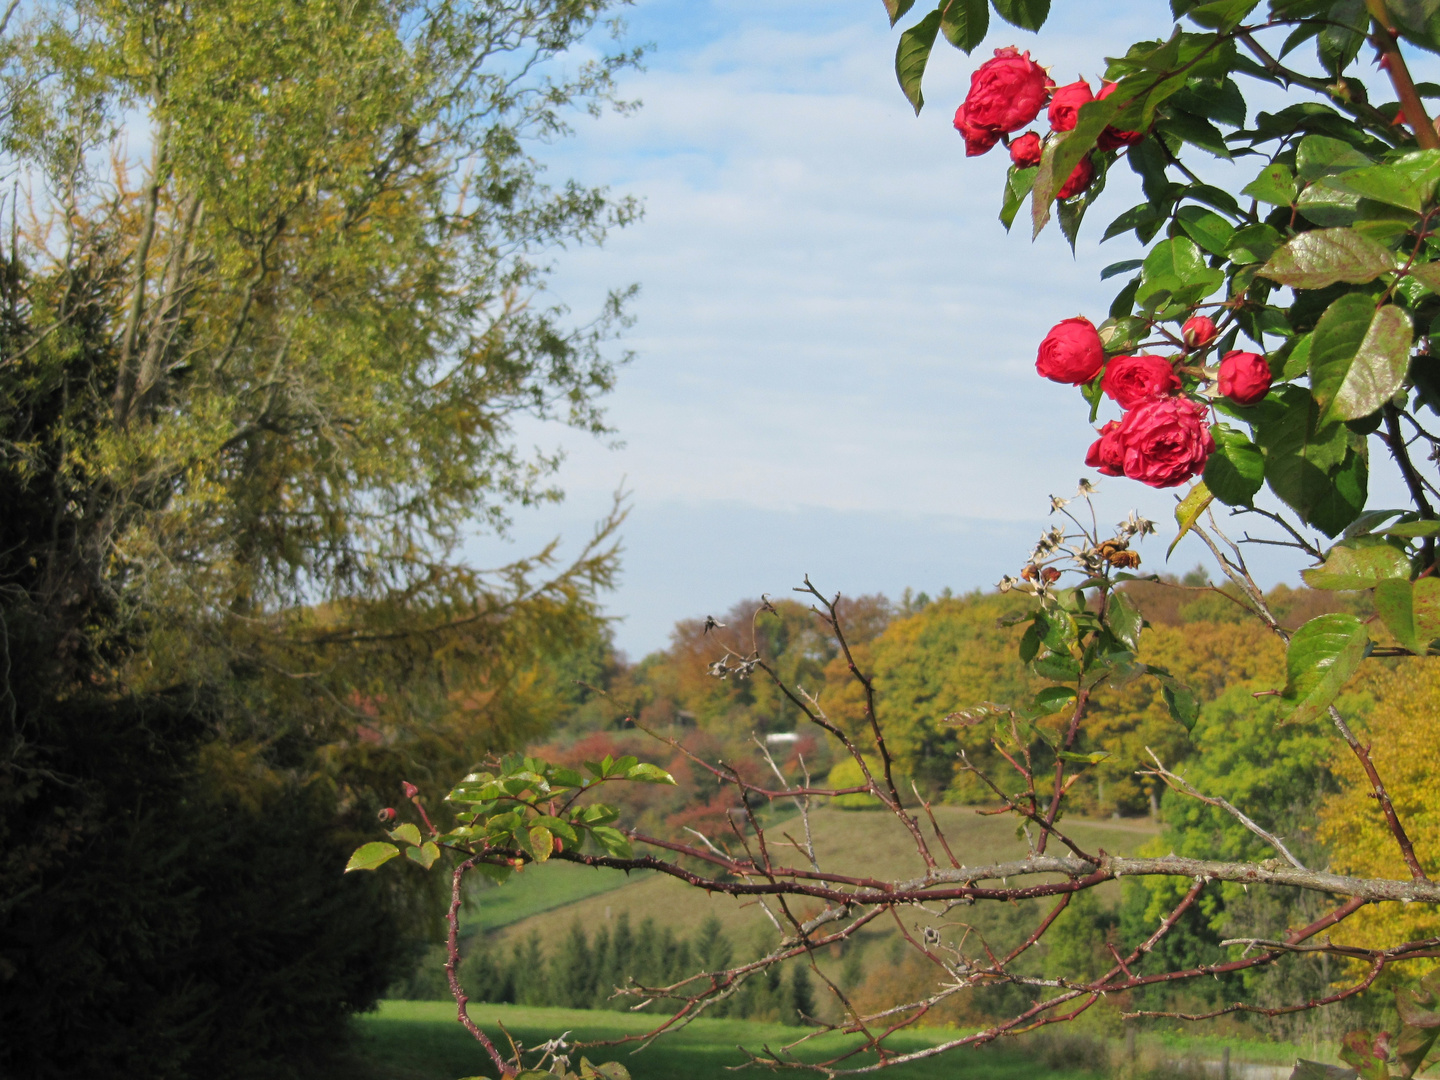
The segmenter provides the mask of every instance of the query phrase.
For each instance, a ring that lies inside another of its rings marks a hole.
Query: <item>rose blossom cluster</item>
[[[1152,355],[1116,356],[1107,362],[1100,334],[1087,318],[1066,319],[1052,328],[1040,345],[1036,363],[1038,374],[1055,381],[1079,386],[1100,378],[1101,389],[1124,410],[1121,420],[1107,422],[1086,454],[1086,464],[1107,475],[1128,477],[1158,488],[1175,486],[1202,472],[1215,444],[1208,428],[1208,406],[1188,396],[1174,360]],[[1214,379],[1218,393],[1239,406],[1252,405],[1264,398],[1271,385],[1271,372],[1263,355],[1231,350],[1222,359]],[[1194,316],[1182,326],[1181,338],[1189,349],[1202,349],[1218,334],[1216,324],[1206,316]]]
[[[1012,140],[1008,137],[1033,122],[1048,102],[1048,118],[1052,133],[1068,132],[1076,126],[1079,108],[1089,101],[1105,99],[1115,88],[1115,83],[1104,83],[1097,96],[1084,79],[1056,89],[1046,70],[1012,46],[995,50],[994,58],[982,65],[972,76],[970,91],[954,116],[954,126],[964,138],[967,156],[983,155],[1004,139],[1013,163],[1021,169],[1039,165],[1042,155],[1042,137],[1032,130]],[[1065,200],[1087,190],[1094,178],[1094,165],[1089,153],[1077,164],[1056,196]],[[1099,150],[1110,150],[1132,145],[1143,139],[1143,133],[1119,131],[1108,126],[1096,142]]]

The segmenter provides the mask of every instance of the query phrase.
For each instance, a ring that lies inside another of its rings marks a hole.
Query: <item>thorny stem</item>
[[[1398,98],[1405,119],[1414,132],[1416,143],[1423,149],[1440,149],[1440,138],[1432,124],[1413,82],[1398,44],[1398,36],[1384,0],[1367,0],[1367,7],[1374,21],[1374,31],[1371,36],[1372,43],[1381,54],[1381,66],[1387,73]]]
[[[452,895],[447,917],[448,926],[446,972],[450,990],[457,1004],[459,1021],[482,1046],[487,1052],[501,1077],[512,1077],[518,1075],[519,1069],[506,1062],[491,1041],[468,1014],[468,998],[459,979],[458,970],[460,956],[459,939],[459,913],[462,903],[462,887],[464,874],[475,866],[478,860],[471,858],[457,866],[452,875]]]

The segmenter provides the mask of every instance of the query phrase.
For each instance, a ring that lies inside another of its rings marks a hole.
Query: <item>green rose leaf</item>
[[[1080,673],[1079,665],[1071,656],[1053,653],[1032,662],[1032,670],[1041,678],[1058,682],[1072,682],[1078,680]]]
[[[1031,31],[1038,31],[1043,25],[1048,17],[1050,6],[1050,0],[993,0],[996,12],[1006,21],[1019,28]]]
[[[1294,385],[1284,387],[1253,408],[1256,415],[1256,441],[1265,456],[1265,479],[1271,490],[1305,520],[1329,536],[1337,535],[1363,512],[1368,486],[1368,468],[1363,439],[1354,436],[1359,446],[1351,446],[1351,435],[1342,423],[1320,423],[1319,407],[1306,389]]]
[[[407,848],[405,853],[407,858],[428,870],[440,856],[440,848],[432,841],[426,841],[422,846],[411,846]]]
[[[1282,697],[1294,707],[1285,722],[1301,722],[1313,719],[1329,706],[1358,669],[1369,649],[1370,640],[1364,626],[1357,617],[1342,612],[1317,616],[1299,628],[1291,638],[1286,655],[1287,681]]]
[[[1302,570],[1302,577],[1310,587],[1322,590],[1356,590],[1374,587],[1382,581],[1399,578],[1408,581],[1411,571],[1410,559],[1400,546],[1376,536],[1365,536],[1342,541],[1331,548],[1321,566]]]
[[[610,855],[621,858],[629,858],[632,854],[630,842],[619,830],[609,826],[595,826],[590,830],[596,840]]]
[[[418,846],[421,842],[421,835],[417,826],[412,823],[404,823],[387,834],[394,840]]]
[[[1289,168],[1282,164],[1273,164],[1266,167],[1241,193],[1262,202],[1277,206],[1288,207],[1294,203],[1296,195],[1295,179]]]
[[[1191,204],[1183,207],[1177,212],[1177,219],[1185,233],[1201,247],[1212,254],[1221,255],[1226,253],[1236,231],[1232,225],[1212,210]]]
[[[1210,429],[1217,448],[1208,460],[1203,475],[1205,486],[1223,503],[1234,506],[1248,506],[1264,482],[1264,458],[1259,448],[1243,433],[1224,424],[1213,424]]]
[[[1262,263],[1269,259],[1281,241],[1280,234],[1268,224],[1246,226],[1235,231],[1225,251],[1231,260],[1237,264],[1245,264]]]
[[[1125,592],[1118,590],[1111,593],[1106,610],[1106,622],[1111,633],[1131,651],[1137,650],[1140,635],[1143,625],[1143,618],[1138,608]]]
[[[1400,645],[1412,652],[1423,652],[1414,624],[1413,589],[1411,582],[1400,577],[1379,582],[1375,589],[1375,607],[1382,620]]]
[[[374,870],[399,854],[399,850],[395,845],[377,841],[364,844],[354,852],[347,863],[344,872],[359,870],[369,871]]]
[[[676,783],[672,775],[657,765],[646,763],[642,763],[629,768],[624,776],[628,780],[643,782],[675,785]]]
[[[1075,688],[1062,686],[1052,686],[1039,691],[1032,702],[1036,710],[1046,713],[1054,713],[1064,708],[1078,697]]]
[[[1123,106],[1129,103],[1129,99],[1120,89],[1105,99],[1087,102],[1078,110],[1076,127],[1049,140],[1043,150],[1031,197],[1032,237],[1037,236],[1049,219],[1050,209],[1058,193],[1082,158],[1094,148],[1096,140]],[[1047,11],[1049,0],[1044,0]],[[1004,13],[997,2],[997,9]]]
[[[940,28],[947,40],[953,45],[968,54],[985,38],[989,23],[989,8],[987,0],[950,0],[943,6]]]
[[[913,6],[915,0],[883,0],[892,28],[899,19],[903,17]]]
[[[1171,717],[1188,731],[1192,731],[1199,717],[1200,705],[1198,698],[1190,688],[1170,674],[1168,670],[1154,666],[1148,666],[1148,673],[1157,679],[1162,689],[1162,696]]]
[[[928,14],[919,23],[902,33],[896,52],[895,69],[898,81],[905,95],[918,115],[923,107],[924,102],[921,83],[941,22],[941,12],[937,10]]]
[[[1325,178],[1322,182],[1328,187],[1348,192],[1389,205],[1402,207],[1419,214],[1433,201],[1437,184],[1440,180],[1440,151],[1428,150],[1410,154],[1396,162],[1363,167]]]
[[[1312,229],[1293,238],[1277,250],[1257,273],[1261,276],[1291,287],[1311,290],[1324,288],[1338,282],[1361,283],[1373,280],[1381,274],[1399,267],[1395,254],[1380,244],[1348,228]]]
[[[1309,135],[1302,139],[1297,149],[1296,167],[1299,178],[1308,184],[1355,169],[1372,165],[1372,161],[1348,142],[1320,135]]]
[[[1346,294],[1330,305],[1315,328],[1309,362],[1313,396],[1322,409],[1322,422],[1358,419],[1372,414],[1394,395],[1403,383],[1408,367],[1413,331],[1409,315],[1396,305],[1386,305],[1375,311],[1371,298],[1358,294]]]
[[[550,830],[543,826],[533,826],[528,833],[529,849],[535,860],[542,863],[548,861],[553,851],[554,838]]]

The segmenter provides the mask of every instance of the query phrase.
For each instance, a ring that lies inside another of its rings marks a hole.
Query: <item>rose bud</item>
[[[1094,177],[1094,169],[1091,157],[1087,154],[1076,166],[1056,195],[1057,199],[1067,199],[1083,192],[1090,184]]]
[[[418,793],[418,787],[407,781],[402,781],[402,789],[406,798],[412,799],[416,797]]]
[[[1089,382],[1099,374],[1104,365],[1104,346],[1094,325],[1083,316],[1064,320],[1052,328],[1039,347],[1036,364],[1038,374],[1053,381],[1077,385]]]
[[[560,854],[564,849],[563,839],[557,836],[553,838],[553,844],[552,849],[554,854]]]
[[[1107,366],[1102,384],[1105,393],[1125,409],[1131,409],[1145,401],[1170,395],[1181,389],[1181,382],[1168,360],[1157,356],[1124,356],[1112,359]]]
[[[967,156],[978,156],[991,150],[999,139],[1000,132],[996,129],[974,125],[967,118],[966,104],[962,104],[957,110],[952,126],[963,135]]]
[[[1273,376],[1265,358],[1257,353],[1233,351],[1226,354],[1219,365],[1218,388],[1220,394],[1238,405],[1247,406],[1261,401],[1269,391]]]
[[[1056,132],[1066,132],[1074,129],[1078,119],[1078,112],[1081,106],[1095,99],[1087,80],[1082,80],[1056,89],[1049,104],[1048,117],[1052,129]]]
[[[1103,151],[1115,150],[1123,146],[1133,146],[1144,139],[1144,133],[1135,131],[1122,131],[1108,125],[1097,139],[1097,148]],[[1104,82],[1100,91],[1096,96],[1096,100],[1105,100],[1116,88],[1117,84],[1112,82]]]
[[[1121,424],[1116,421],[1109,421],[1099,431],[1100,437],[1090,446],[1085,458],[1086,465],[1096,469],[1104,475],[1115,476],[1123,476],[1123,449],[1117,437]]]
[[[983,153],[990,149],[1002,134],[1009,134],[1019,130],[1033,121],[1047,100],[1053,83],[1042,67],[1030,60],[1028,51],[1022,54],[1012,46],[995,50],[994,58],[984,64],[972,74],[970,91],[955,116],[955,126],[966,139],[967,155]]]
[[[1207,408],[1186,398],[1177,396],[1146,401],[1124,416],[1117,435],[1121,448],[1124,475],[1156,488],[1173,487],[1202,472],[1215,445],[1206,423]]]
[[[1216,325],[1212,319],[1203,315],[1197,315],[1192,317],[1184,323],[1181,329],[1181,338],[1189,348],[1202,348],[1210,343],[1216,336],[1218,332]]]
[[[397,813],[394,808],[388,807],[379,811],[378,816],[379,821],[383,823],[387,823],[396,819]]]
[[[1009,148],[1012,163],[1018,168],[1026,168],[1039,165],[1042,157],[1042,147],[1039,135],[1033,131],[1027,133],[1012,141]]]

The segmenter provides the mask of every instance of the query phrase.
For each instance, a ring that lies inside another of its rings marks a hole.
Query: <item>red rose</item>
[[[1181,383],[1168,360],[1157,356],[1146,355],[1142,356],[1123,356],[1111,360],[1106,369],[1102,384],[1104,391],[1124,409],[1131,409],[1147,400],[1168,396],[1181,388]]]
[[[1015,132],[1032,122],[1046,102],[1053,84],[1043,68],[1031,61],[1028,52],[1022,53],[1012,47],[995,50],[994,58],[984,64],[972,75],[970,91],[955,117],[955,127],[965,136],[968,156],[983,153],[991,148],[1001,135]]]
[[[1143,140],[1144,136],[1143,132],[1129,131],[1122,131],[1108,125],[1098,138],[1097,147],[1103,151],[1114,150],[1124,146],[1131,146]],[[1104,82],[1096,100],[1102,100],[1108,97],[1115,89],[1118,84],[1110,82]]]
[[[1205,421],[1207,411],[1205,407],[1187,398],[1175,396],[1147,401],[1125,414],[1116,436],[1121,448],[1124,475],[1156,488],[1173,487],[1201,472],[1215,445]]]
[[[1233,351],[1226,354],[1219,366],[1218,387],[1219,393],[1238,405],[1245,406],[1255,404],[1265,397],[1271,385],[1272,375],[1268,364],[1264,357],[1256,353]]]
[[[999,139],[1000,134],[997,130],[976,126],[968,121],[966,104],[962,104],[957,110],[952,124],[963,136],[965,143],[967,156],[978,156],[991,150]]]
[[[1009,148],[1012,163],[1018,168],[1026,168],[1039,165],[1042,157],[1041,140],[1037,133],[1031,131],[1012,141]]]
[[[1121,425],[1116,421],[1109,421],[1099,431],[1100,438],[1093,443],[1088,450],[1085,459],[1086,465],[1096,469],[1104,475],[1115,476],[1123,476],[1123,448],[1117,436]]]
[[[1066,199],[1081,193],[1089,186],[1094,177],[1094,168],[1091,157],[1087,154],[1077,165],[1057,193],[1057,199]]]
[[[1036,369],[1039,374],[1053,381],[1078,385],[1092,381],[1105,365],[1103,344],[1093,324],[1086,318],[1078,317],[1065,320],[1053,327],[1039,346]]]
[[[1206,316],[1198,315],[1192,317],[1183,324],[1181,330],[1181,337],[1185,344],[1192,348],[1202,348],[1210,343],[1216,336],[1218,332],[1216,325],[1213,320]]]
[[[1081,80],[1055,90],[1048,109],[1048,116],[1052,129],[1057,132],[1071,131],[1076,126],[1079,108],[1095,99],[1087,81]]]

